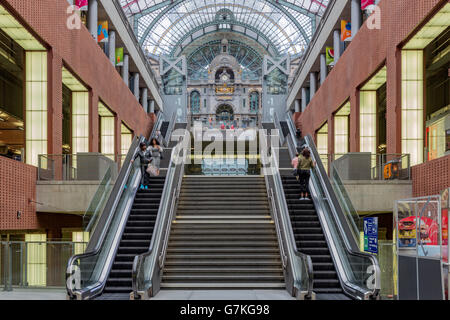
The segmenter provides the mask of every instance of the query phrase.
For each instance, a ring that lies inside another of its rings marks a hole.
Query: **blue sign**
[[[369,217],[371,218],[364,218],[364,251],[367,252],[377,254],[378,252],[378,218],[374,217]]]

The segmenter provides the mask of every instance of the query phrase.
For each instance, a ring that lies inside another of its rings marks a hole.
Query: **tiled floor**
[[[13,291],[3,291],[3,288],[0,288],[0,300],[66,300],[66,289],[13,289]]]
[[[287,291],[283,290],[221,290],[207,291],[197,290],[193,291],[183,290],[162,290],[151,300],[294,300]]]

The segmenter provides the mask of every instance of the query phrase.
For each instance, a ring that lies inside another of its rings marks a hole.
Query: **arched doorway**
[[[221,105],[217,108],[216,113],[216,122],[218,123],[229,124],[234,121],[234,112],[232,107],[228,105]]]

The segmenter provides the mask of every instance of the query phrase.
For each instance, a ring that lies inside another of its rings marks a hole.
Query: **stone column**
[[[109,48],[109,58],[113,66],[115,67],[115,63],[116,57],[115,58],[116,40],[116,32],[114,31],[110,31],[109,34],[109,40],[108,44]]]
[[[122,76],[123,80],[128,88],[129,86],[129,55],[125,54],[124,57],[123,65],[122,70]]]
[[[308,104],[308,100],[307,89],[303,87],[302,88],[302,100],[301,111],[304,112]]]
[[[362,23],[362,15],[361,4],[361,0],[351,0],[351,23],[352,39],[354,38],[361,27]]]
[[[327,69],[326,56],[325,54],[321,54],[320,57],[320,84],[321,86],[324,82],[327,76],[328,71]]]
[[[90,2],[89,0],[88,19],[87,17],[89,31],[95,40],[96,42],[98,39],[97,33],[98,25],[98,0],[91,0]]]
[[[134,73],[133,78],[133,93],[138,101],[139,101],[140,95],[140,90],[139,85],[140,81],[140,77],[139,73]]]
[[[300,102],[297,98],[295,101],[295,111],[296,113],[301,112],[301,109]]]
[[[341,56],[343,47],[343,44],[341,40],[341,32],[338,30],[334,30],[333,37],[334,55],[334,64],[336,65]]]
[[[141,104],[146,113],[148,113],[148,89],[146,88],[145,87],[142,91]]]
[[[150,111],[148,112],[152,113],[155,113],[155,102],[154,100],[150,100]]]
[[[317,86],[317,73],[315,72],[311,72],[310,75],[310,101],[312,100],[316,92]]]

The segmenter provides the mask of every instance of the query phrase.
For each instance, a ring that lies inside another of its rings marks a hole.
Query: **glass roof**
[[[236,58],[242,69],[242,80],[259,80],[262,75],[262,67],[263,57],[258,54],[255,50],[248,45],[238,41],[232,40],[229,43],[229,54]],[[188,56],[188,77],[192,80],[208,80],[208,67],[216,56],[220,54],[221,50],[221,40],[206,42],[205,45],[197,49],[192,54]]]
[[[330,0],[120,0],[124,11],[134,22],[134,28],[140,42],[144,49],[154,56],[165,55],[177,56],[189,44],[207,34],[219,31],[237,32],[258,41],[272,55],[286,54],[297,55],[307,48],[315,29],[316,17],[322,16]]]

